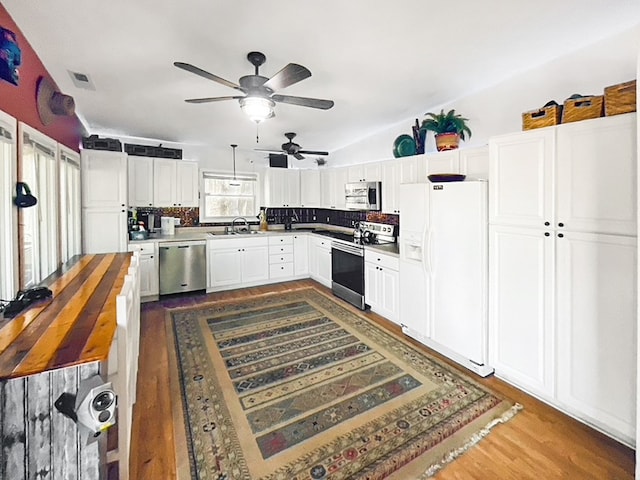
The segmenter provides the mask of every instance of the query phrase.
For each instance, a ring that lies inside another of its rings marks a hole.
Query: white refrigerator
[[[487,262],[488,240],[487,182],[479,180],[466,180],[457,182],[402,184],[400,190],[400,316],[403,332],[482,376],[488,375],[494,371],[488,364],[488,314],[488,266]]]

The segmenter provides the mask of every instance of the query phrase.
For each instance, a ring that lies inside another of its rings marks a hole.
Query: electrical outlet
[[[180,226],[180,218],[176,217],[174,217],[174,226]]]

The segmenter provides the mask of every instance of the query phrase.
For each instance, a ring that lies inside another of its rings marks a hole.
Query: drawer
[[[132,243],[128,244],[128,251],[130,252],[139,251],[141,255],[154,254],[155,252],[155,242],[148,242],[146,243]]]
[[[270,248],[271,246],[280,245],[293,245],[293,236],[291,235],[288,235],[284,236],[268,236]]]
[[[293,262],[293,254],[291,253],[283,253],[281,254],[275,254],[270,255],[269,260],[269,262],[271,265],[283,263],[289,263]]]
[[[380,253],[365,248],[365,262],[369,262],[382,267],[397,271],[399,270],[399,258],[391,255]]]
[[[280,278],[293,277],[294,273],[294,267],[293,263],[284,263],[280,264],[270,265],[269,270],[270,271],[269,276],[271,279],[276,278]]]
[[[220,235],[219,238],[208,239],[207,242],[208,248],[213,249],[218,249],[239,248],[248,247],[267,246],[269,242],[265,236],[255,235],[234,235],[228,236]]]
[[[293,244],[283,244],[279,245],[270,245],[269,248],[269,254],[271,255],[286,254],[293,254]]]

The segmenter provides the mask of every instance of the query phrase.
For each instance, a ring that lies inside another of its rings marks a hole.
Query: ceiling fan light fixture
[[[274,110],[275,102],[274,102],[268,98],[256,96],[249,96],[239,99],[240,106],[243,112],[253,121],[258,124],[265,120],[274,116]]]

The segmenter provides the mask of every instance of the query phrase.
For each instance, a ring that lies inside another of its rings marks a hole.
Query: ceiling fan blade
[[[302,153],[312,155],[322,155],[324,156],[329,155],[329,152],[323,151],[317,151],[303,150],[299,150],[299,153]]]
[[[334,102],[330,100],[325,100],[321,99],[292,96],[274,94],[270,97],[273,101],[283,103],[314,108],[326,110],[330,109],[334,106]]]
[[[281,150],[275,149],[259,149],[258,148],[254,149],[254,151],[265,152],[279,154],[281,154],[286,153]]]
[[[232,100],[237,99],[244,98],[244,96],[227,96],[223,97],[214,97],[202,98],[190,99],[186,99],[184,102],[197,104],[202,103],[219,102],[217,101]]]
[[[311,76],[311,72],[305,67],[294,63],[290,63],[269,79],[263,86],[268,88],[274,91],[282,89],[301,81]]]
[[[224,85],[238,90],[242,90],[240,86],[232,82],[210,73],[197,67],[187,63],[179,62],[174,62],[174,66],[208,79]]]
[[[303,160],[305,157],[298,152],[298,153],[293,154],[294,157],[298,160]]]

